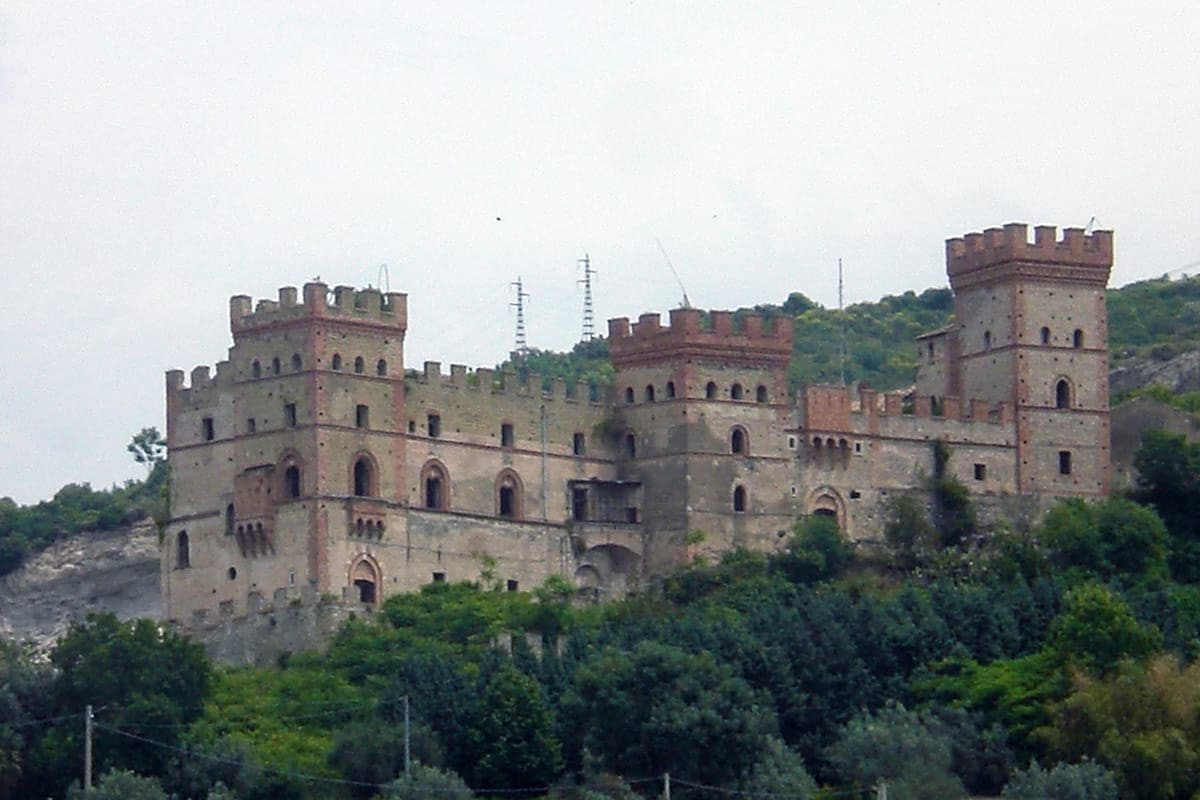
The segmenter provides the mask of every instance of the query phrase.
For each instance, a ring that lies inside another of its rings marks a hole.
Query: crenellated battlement
[[[941,397],[919,396],[903,392],[879,392],[867,389],[856,390],[851,387],[818,385],[806,387],[799,392],[797,400],[802,426],[808,430],[839,433],[875,431],[887,420],[909,419],[950,425],[969,424],[1011,425],[1015,417],[1010,403],[994,403],[983,400],[962,400],[956,397]]]
[[[174,397],[180,408],[197,408],[214,405],[220,392],[229,390],[233,385],[235,376],[230,361],[220,361],[216,366],[215,376],[208,365],[198,366],[192,369],[186,383],[185,372],[177,369],[166,371],[166,387],[169,400]]]
[[[1063,228],[1063,238],[1058,240],[1056,226],[1035,226],[1033,242],[1028,241],[1027,225],[1023,223],[1010,223],[1001,228],[993,228],[946,240],[947,272],[954,284],[954,278],[1011,264],[1071,268],[1073,279],[1107,283],[1108,274],[1113,262],[1113,231],[1101,230],[1088,234],[1081,228]]]
[[[497,374],[494,369],[481,367],[473,370],[462,364],[451,364],[449,374],[443,373],[441,362],[425,361],[421,372],[415,374],[415,379],[419,384],[433,389],[442,388],[491,393],[565,402],[578,402],[596,404],[607,400],[607,392],[600,392],[595,400],[591,399],[593,392],[589,384],[582,382],[567,384],[563,379],[555,379],[549,391],[542,389],[543,376],[537,373],[528,373],[523,382],[517,372],[505,370]]]
[[[670,312],[670,326],[662,326],[660,314],[654,313],[642,314],[636,323],[631,324],[628,318],[610,319],[608,325],[610,354],[613,365],[616,369],[678,358],[706,358],[752,365],[786,368],[792,349],[792,326],[786,317],[777,317],[768,320],[757,314],[746,314],[737,319],[731,311],[710,311],[706,326],[703,312],[697,309],[675,309]]]
[[[298,290],[294,287],[280,287],[277,300],[261,299],[256,303],[248,295],[237,295],[230,299],[230,323],[233,334],[262,329],[306,318],[322,318],[391,327],[404,331],[407,326],[407,294],[395,292],[386,293],[373,288],[358,290],[348,286],[336,286],[331,293],[326,283],[310,282],[303,286],[303,302],[298,302]]]

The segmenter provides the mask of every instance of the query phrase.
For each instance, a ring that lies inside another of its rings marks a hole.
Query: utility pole
[[[886,782],[881,779],[877,786],[876,796],[877,800],[888,800],[888,790]]]
[[[516,300],[509,305],[515,307],[517,316],[516,323],[515,352],[523,358],[528,353],[524,317],[524,301],[531,296],[523,291],[522,279],[519,275],[517,280],[509,285],[516,287]]]
[[[838,258],[838,304],[840,328],[839,360],[840,368],[840,382],[843,387],[846,382],[845,368],[846,348],[846,324],[844,310],[843,281],[843,270],[842,259]]]
[[[664,774],[664,787],[663,796],[664,800],[671,800],[671,795],[670,776],[669,772]]]
[[[410,772],[410,710],[409,695],[403,696],[404,706],[404,773],[407,778]]]
[[[93,741],[93,708],[90,704],[86,706],[85,715],[85,742],[84,765],[84,773],[83,786],[85,795],[90,794],[90,790],[92,786],[92,763]]]
[[[577,282],[584,286],[584,297],[582,331],[582,341],[592,341],[594,337],[594,314],[592,294],[592,276],[599,273],[590,267],[590,259],[586,252],[584,258],[579,260],[583,267],[584,277]]]

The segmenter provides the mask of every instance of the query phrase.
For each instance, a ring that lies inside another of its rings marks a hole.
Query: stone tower
[[[1112,232],[1067,228],[1059,242],[1054,226],[1037,226],[1031,243],[1024,224],[1012,224],[946,241],[947,270],[955,298],[956,329],[951,337],[933,337],[924,342],[926,361],[944,363],[944,394],[1011,403],[1015,413],[1016,487],[1021,494],[1102,496],[1109,488],[1109,420],[1106,289],[1113,258]]]
[[[614,372],[615,432],[619,440],[621,478],[642,483],[645,500],[643,523],[647,571],[655,574],[686,559],[690,551],[720,553],[737,546],[761,548],[790,526],[794,509],[778,488],[790,484],[791,460],[785,432],[789,418],[787,372],[792,346],[792,325],[748,314],[737,320],[730,311],[712,311],[706,319],[699,309],[677,309],[670,313],[670,326],[661,326],[659,314],[644,314],[631,326],[626,317],[609,321],[609,343]],[[706,541],[688,543],[690,531],[705,531]]]

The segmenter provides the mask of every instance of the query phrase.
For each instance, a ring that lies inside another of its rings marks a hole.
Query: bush
[[[1079,764],[1058,764],[1048,771],[1040,767],[1035,760],[1029,769],[1015,772],[1001,795],[1007,800],[1118,800],[1118,789],[1112,775],[1108,770],[1098,764],[1087,762]]]

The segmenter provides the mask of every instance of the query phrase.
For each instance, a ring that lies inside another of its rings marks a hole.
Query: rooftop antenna
[[[656,237],[656,243],[666,262],[678,284],[682,294],[682,308],[691,309],[692,307],[683,283],[660,240]]]
[[[839,361],[840,369],[840,381],[843,387],[846,383],[845,365],[846,351],[846,323],[844,311],[843,276],[843,262],[839,256],[838,263],[838,306],[840,325]]]
[[[523,291],[522,279],[519,275],[517,280],[509,285],[516,288],[516,300],[510,303],[510,307],[515,307],[517,316],[516,321],[515,351],[522,359],[527,355],[528,351],[524,318],[524,302],[531,296]]]
[[[584,286],[584,296],[582,330],[582,341],[589,342],[594,339],[594,315],[592,293],[592,276],[598,273],[590,267],[590,258],[586,252],[584,257],[577,262],[583,265],[584,277],[577,282]]]
[[[1094,232],[1099,222],[1095,216],[1092,216],[1086,226],[1084,230],[1085,234],[1089,235]]]
[[[382,263],[379,268],[378,283],[384,293],[390,293],[390,272],[389,272],[387,263]]]

